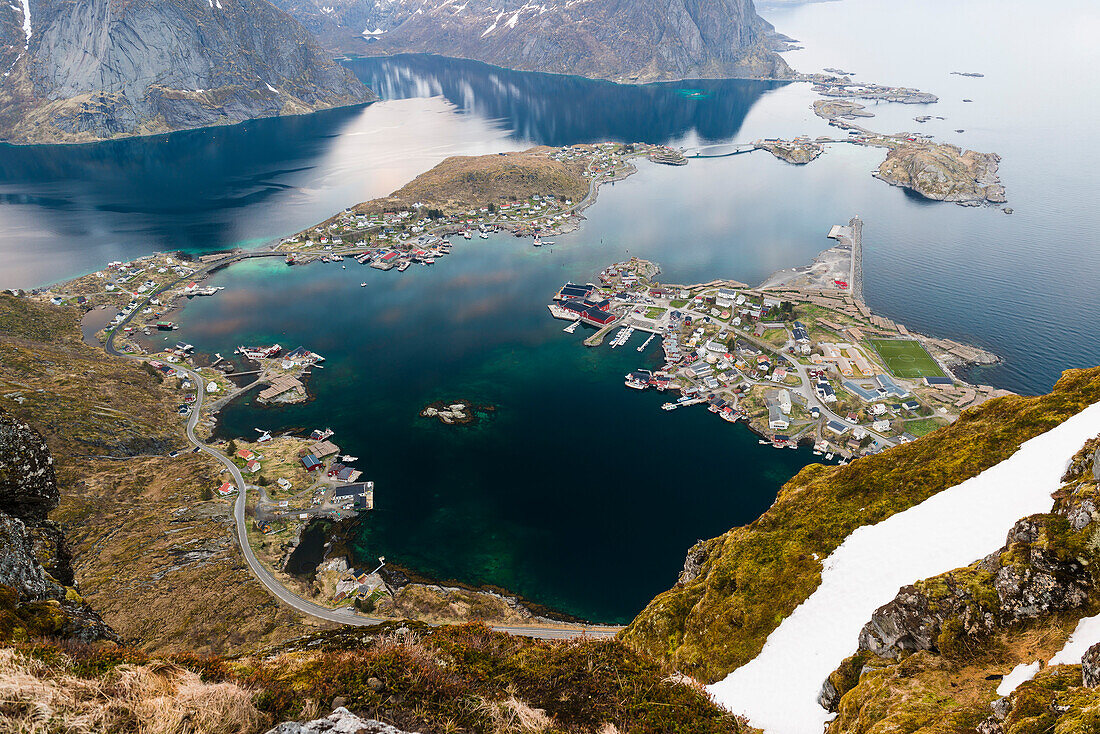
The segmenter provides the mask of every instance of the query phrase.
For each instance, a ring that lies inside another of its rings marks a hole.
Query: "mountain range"
[[[776,33],[774,27],[758,15],[752,0],[576,0],[540,2],[506,0],[273,0],[332,46],[348,52],[371,55],[417,52],[472,59],[519,70],[531,70],[632,82],[702,78],[788,78],[793,73],[775,50],[789,41]]]

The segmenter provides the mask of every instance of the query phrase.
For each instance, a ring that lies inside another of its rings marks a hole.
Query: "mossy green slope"
[[[656,598],[621,635],[625,643],[703,681],[715,681],[755,657],[769,634],[820,584],[821,563],[855,528],[879,522],[973,476],[1011,456],[1024,441],[1044,433],[1100,399],[1100,368],[1066,371],[1049,395],[1035,397],[1005,396],[964,412],[957,422],[911,443],[874,456],[859,459],[844,467],[807,466],[783,487],[772,507],[753,523],[730,530],[694,552],[699,571]]]

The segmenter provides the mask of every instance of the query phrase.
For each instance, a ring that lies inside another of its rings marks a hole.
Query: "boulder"
[[[410,734],[390,725],[371,719],[363,719],[342,707],[338,707],[329,715],[321,719],[305,722],[285,722],[268,731],[267,734]]]

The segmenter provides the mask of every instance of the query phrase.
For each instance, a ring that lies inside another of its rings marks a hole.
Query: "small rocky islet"
[[[482,405],[466,400],[440,400],[429,404],[420,411],[420,416],[426,418],[433,418],[446,425],[473,425],[486,419],[497,409],[493,405]]]

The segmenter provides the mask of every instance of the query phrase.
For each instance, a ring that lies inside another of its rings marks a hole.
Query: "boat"
[[[665,402],[661,407],[663,410],[670,411],[680,407],[680,405],[676,403],[670,402]]]
[[[724,411],[720,413],[720,417],[728,422],[733,423],[739,419],[737,413]]]
[[[429,265],[434,264],[435,260],[432,257],[422,258],[422,263],[426,265]]]
[[[488,239],[489,237],[488,233],[484,232],[479,232],[479,237],[483,239]]]
[[[367,283],[365,282],[361,282],[360,285],[360,287],[366,287],[367,285]]]
[[[832,460],[834,458],[834,454],[831,452],[829,452],[825,454],[825,458],[828,460]]]
[[[575,332],[580,323],[579,319],[563,329],[564,332],[571,334]]]
[[[349,455],[344,455],[341,460],[347,463],[358,461],[358,457]]]
[[[464,230],[462,233],[463,238],[468,240],[472,238],[472,235],[469,230]]]
[[[640,390],[644,390],[649,387],[648,383],[644,383],[636,380],[631,379],[627,379],[624,384],[628,387],[633,389]]]
[[[404,272],[411,265],[411,261],[403,261],[397,266],[398,272]]]
[[[758,444],[765,445],[766,445],[771,442],[762,439],[758,439]]]

